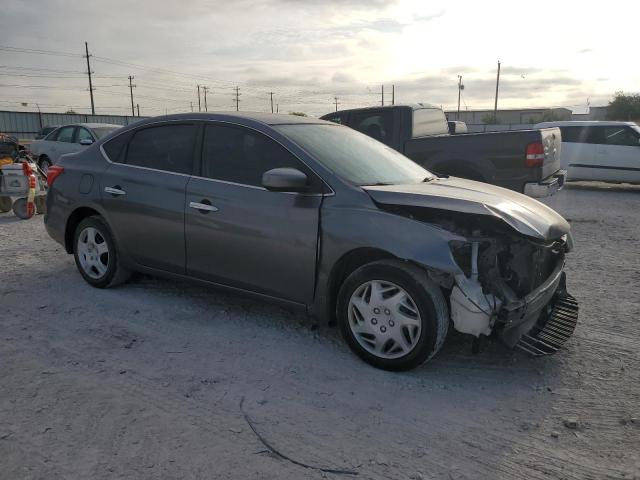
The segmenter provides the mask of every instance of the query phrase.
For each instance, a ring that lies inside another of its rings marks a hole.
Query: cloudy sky
[[[463,75],[463,110],[493,107],[497,60],[502,62],[499,106],[504,108],[565,106],[583,112],[589,100],[591,105],[605,105],[615,91],[640,91],[639,36],[640,1],[517,1],[319,0],[184,0],[180,1],[148,0],[73,1],[69,0],[4,0],[0,26],[0,109],[33,110],[37,102],[44,111],[90,111],[83,41],[88,41],[94,75],[96,113],[130,114],[128,75],[134,75],[134,96],[143,116],[189,110],[198,103],[196,84],[208,86],[208,110],[235,109],[234,87],[240,87],[240,110],[270,111],[270,91],[281,112],[301,111],[318,116],[334,109],[334,96],[342,109],[381,103],[381,85],[385,84],[385,102],[391,102],[391,85],[395,85],[396,102],[427,102],[453,109],[457,103],[457,75]]]

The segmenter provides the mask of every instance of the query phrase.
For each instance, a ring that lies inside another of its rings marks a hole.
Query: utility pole
[[[456,120],[460,121],[460,108],[461,96],[461,92],[464,87],[462,83],[462,76],[458,75],[459,82],[458,83],[458,98],[457,111],[457,115]]]
[[[95,115],[95,110],[93,94],[94,88],[93,90],[92,81],[90,63],[90,59],[89,61],[90,56],[88,50],[88,44],[85,40],[85,46],[87,65],[87,69],[89,84],[89,90],[90,94],[91,104],[92,115]]]
[[[273,96],[273,92],[269,92],[270,94],[271,109],[271,113],[274,113],[274,109]]]
[[[204,94],[204,100],[205,112],[208,112],[207,101],[207,92],[209,91],[209,87],[208,86],[204,86],[202,87]]]
[[[132,116],[135,116],[134,105],[133,95],[133,91],[132,89],[136,86],[132,84],[132,79],[133,81],[134,77],[130,75],[128,78],[129,80],[130,94],[131,100]]]
[[[140,117],[140,111],[139,104],[136,104],[137,116]]]
[[[234,96],[235,96],[236,107],[236,111],[239,111],[239,99],[240,95],[241,95],[239,91],[239,87],[235,87],[235,92]]]
[[[500,72],[500,68],[501,64],[499,60],[498,63],[497,74],[496,87],[495,96],[494,113],[494,117],[493,121],[497,123],[497,114],[498,96],[499,88]]]
[[[198,101],[198,111],[201,112],[201,107],[200,90],[200,85],[197,85]]]
[[[279,104],[276,104],[276,113],[279,113]]]
[[[195,111],[193,109],[193,103],[194,102],[190,101],[190,104],[191,112]]]
[[[334,97],[335,106],[335,110],[337,113],[338,109],[338,97],[336,97],[338,96]]]
[[[384,85],[382,85],[381,94],[381,105],[384,106]]]
[[[392,85],[392,105],[395,105],[395,85]]]

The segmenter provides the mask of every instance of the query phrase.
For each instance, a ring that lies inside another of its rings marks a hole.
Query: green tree
[[[626,121],[640,120],[640,94],[624,94],[624,92],[616,92],[613,100],[609,102],[607,113],[607,119],[611,120]]]

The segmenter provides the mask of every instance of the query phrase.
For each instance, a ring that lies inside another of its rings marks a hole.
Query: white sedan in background
[[[28,147],[33,157],[42,171],[46,174],[49,167],[57,162],[61,155],[79,151],[122,126],[120,125],[95,123],[80,123],[61,126],[49,134],[45,138],[32,142]]]
[[[640,183],[640,127],[632,122],[606,121],[560,121],[539,123],[534,128],[559,127],[562,135],[562,145],[561,168],[567,169],[567,180],[592,180],[614,182]]]

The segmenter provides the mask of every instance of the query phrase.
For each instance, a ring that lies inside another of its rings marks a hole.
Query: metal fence
[[[61,125],[75,123],[104,123],[120,125],[127,125],[141,119],[146,117],[140,117],[109,115],[62,114],[58,113],[25,112],[5,111],[0,111],[0,132],[15,136],[25,140],[34,139],[40,130],[44,127]]]

